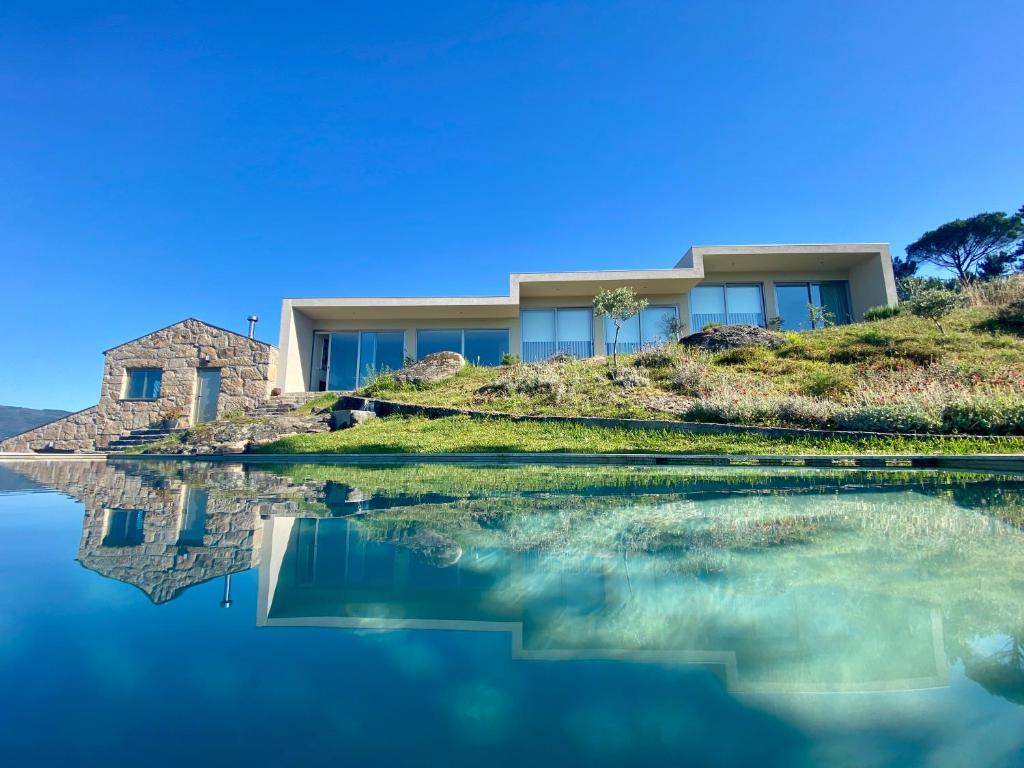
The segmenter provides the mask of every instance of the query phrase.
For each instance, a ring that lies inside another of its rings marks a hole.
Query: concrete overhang
[[[693,246],[678,263],[677,267],[690,268],[705,273],[745,273],[770,271],[775,273],[847,270],[870,259],[877,259],[883,254],[888,258],[888,248],[886,244],[866,243],[862,244],[801,244],[779,245],[715,246]]]
[[[285,299],[286,305],[314,320],[414,320],[474,318],[480,319],[501,318],[514,318],[518,316],[518,302],[508,297],[459,297],[409,298],[390,297],[386,298],[347,298]]]
[[[587,271],[583,272],[513,273],[510,277],[512,296],[525,297],[591,296],[601,290],[629,286],[642,295],[677,295],[685,292],[703,277],[693,268],[677,268],[672,269]]]

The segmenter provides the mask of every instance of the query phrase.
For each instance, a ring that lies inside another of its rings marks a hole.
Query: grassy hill
[[[69,411],[53,409],[35,409],[0,405],[0,439],[12,436],[68,415]]]
[[[607,359],[570,359],[487,368],[469,366],[453,377],[428,387],[399,384],[391,374],[382,375],[356,394],[408,403],[470,409],[495,414],[492,419],[403,417],[394,416],[342,431],[292,435],[255,449],[264,453],[388,453],[540,451],[547,452],[803,453],[808,454],[877,453],[1024,453],[1024,319],[1007,312],[1015,300],[1024,317],[1024,277],[999,283],[1001,295],[975,295],[974,307],[958,310],[943,321],[944,333],[931,321],[903,313],[887,319],[786,335],[778,348],[741,348],[712,353],[675,344],[621,357],[617,374]],[[772,438],[747,434],[706,435],[616,427],[601,428],[561,423],[522,422],[499,418],[501,414],[650,418],[751,425],[882,432],[882,436],[805,436]],[[337,395],[326,394],[302,410],[330,408]]]
[[[620,374],[613,378],[607,359],[571,360],[496,368],[468,367],[454,377],[428,388],[396,384],[392,376],[381,376],[359,394],[417,404],[463,407],[498,413],[578,415],[632,418],[676,418],[691,421],[871,431],[1024,435],[1024,337],[993,326],[994,308],[976,308],[957,311],[944,322],[945,335],[930,321],[908,315],[790,335],[778,349],[746,348],[710,353],[674,345],[620,358]]]

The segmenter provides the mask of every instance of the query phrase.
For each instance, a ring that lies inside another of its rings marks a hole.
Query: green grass
[[[849,453],[884,454],[921,453],[963,454],[968,453],[1024,453],[1024,437],[983,438],[970,436],[922,438],[893,436],[850,439],[835,437],[768,438],[752,435],[696,435],[654,430],[588,427],[569,424],[512,421],[505,419],[473,419],[461,416],[438,419],[396,416],[372,421],[359,427],[335,432],[297,435],[288,437],[257,449],[259,453],[288,454],[345,453],[349,454],[511,452],[734,454],[815,454],[829,455]]]
[[[600,360],[573,360],[555,367],[558,386],[508,394],[484,391],[510,369],[468,367],[452,378],[431,386],[396,385],[391,377],[382,377],[358,394],[414,404],[472,409],[493,413],[533,415],[601,416],[615,418],[663,418],[686,413],[685,419],[772,426],[834,427],[884,431],[927,431],[1020,434],[1024,400],[1024,337],[981,330],[994,314],[991,309],[963,309],[943,321],[948,333],[941,335],[931,321],[902,314],[892,318],[787,335],[787,343],[777,350],[747,348],[697,356],[676,345],[669,349],[660,364],[642,368],[650,384],[626,390],[609,379],[607,362]],[[700,392],[674,385],[673,380],[678,363],[701,366]],[[779,407],[789,398],[813,399],[827,416],[814,416],[815,403],[801,405],[801,409]],[[763,409],[738,409],[722,402],[733,398],[748,404],[764,401]],[[636,356],[620,356],[624,366],[632,365]],[[966,417],[956,410],[962,404],[973,410]],[[916,399],[892,398],[892,390]],[[935,384],[928,392],[921,388],[928,382]]]

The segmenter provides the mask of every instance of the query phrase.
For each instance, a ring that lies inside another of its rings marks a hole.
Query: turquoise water
[[[1024,479],[967,474],[743,469],[404,466],[378,467],[125,463],[40,462],[0,466],[0,752],[6,765],[503,765],[1024,766]]]

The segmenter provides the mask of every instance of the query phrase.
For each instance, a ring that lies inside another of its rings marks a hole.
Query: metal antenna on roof
[[[258,316],[254,315],[250,315],[247,319],[249,323],[249,332],[248,334],[249,338],[254,338],[255,330],[255,325],[259,320]]]

